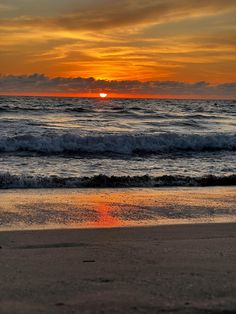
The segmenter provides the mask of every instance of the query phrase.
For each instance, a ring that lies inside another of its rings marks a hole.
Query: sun
[[[109,95],[106,93],[101,93],[98,95],[102,98],[105,98]]]

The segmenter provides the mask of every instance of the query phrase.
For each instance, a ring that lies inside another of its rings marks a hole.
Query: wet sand
[[[4,232],[0,232],[0,314],[53,313],[235,313],[236,307],[236,256],[235,252],[236,242],[236,224],[232,223],[224,224],[200,224],[147,227],[98,229],[64,230]]]
[[[53,229],[92,228],[144,226],[171,224],[208,223],[219,222],[223,223],[230,222],[236,222],[236,187],[231,187],[165,188],[152,188],[98,189],[44,189],[0,190],[0,231],[22,230]]]

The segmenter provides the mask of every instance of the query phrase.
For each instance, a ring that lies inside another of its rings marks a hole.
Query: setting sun
[[[105,98],[109,95],[106,93],[101,93],[99,94],[101,98]]]

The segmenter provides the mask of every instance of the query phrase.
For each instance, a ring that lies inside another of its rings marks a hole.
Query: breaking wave
[[[187,134],[165,133],[144,135],[140,134],[102,134],[83,136],[71,133],[65,134],[45,134],[41,136],[27,135],[21,135],[10,137],[0,137],[0,153],[11,152],[31,152],[51,155],[63,153],[86,154],[101,154],[108,153],[133,155],[134,154],[163,153],[183,151],[213,151],[224,150],[229,151],[236,150],[236,134],[212,134],[208,135],[192,134]]]
[[[42,176],[12,175],[8,173],[2,173],[0,176],[0,189],[19,188],[117,188],[140,187],[175,187],[179,186],[183,187],[212,186],[231,186],[236,185],[236,175],[234,175],[219,177],[210,175],[210,176],[199,177],[179,176],[166,175],[157,177],[147,176],[149,175],[139,176],[113,176],[99,175],[91,177],[73,177],[63,178],[55,176],[46,177]]]

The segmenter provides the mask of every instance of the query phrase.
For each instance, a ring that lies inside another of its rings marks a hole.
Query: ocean
[[[68,98],[46,97],[5,97],[1,96],[0,103],[0,189],[19,188],[52,188],[111,187],[151,187],[236,185],[235,169],[236,163],[236,101],[230,100],[198,100],[124,99]]]

